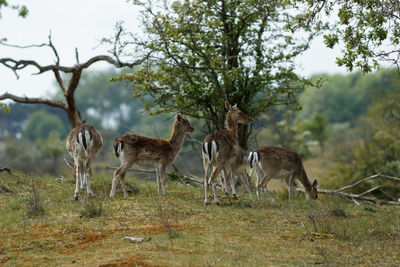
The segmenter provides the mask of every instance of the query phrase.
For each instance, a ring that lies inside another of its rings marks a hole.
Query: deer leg
[[[271,176],[265,175],[261,181],[260,184],[260,186],[263,185],[265,189],[265,191],[267,195],[273,203],[275,200],[269,191],[267,187],[268,182],[273,178],[269,177]]]
[[[258,200],[260,199],[260,195],[261,179],[262,175],[263,177],[263,173],[260,169],[256,169],[256,174],[257,178],[256,185],[256,193]]]
[[[234,175],[232,171],[230,171],[228,175],[229,178],[232,191],[232,194],[234,199],[238,199],[236,189],[236,180]]]
[[[249,194],[249,197],[252,201],[252,195],[250,185],[250,176],[248,176],[245,170],[244,170],[242,174],[243,180],[244,178],[246,188]]]
[[[165,178],[166,170],[166,164],[162,163],[160,167],[160,178],[162,185],[162,192],[164,196],[165,194],[165,188],[166,176]]]
[[[203,166],[205,173],[204,182],[204,186],[205,194],[204,203],[205,205],[209,205],[210,203],[208,200],[208,188],[209,182],[208,184],[209,170],[210,168],[208,160],[205,158],[203,158]]]
[[[217,195],[216,185],[215,181],[218,176],[220,173],[222,169],[222,166],[218,165],[213,171],[210,178],[212,185],[212,187],[214,195],[214,200],[218,206],[220,203],[220,201]]]
[[[223,168],[221,177],[223,178],[223,190],[225,195],[229,195],[228,187],[228,183],[230,183],[230,178],[229,174],[226,170],[226,168]]]
[[[286,178],[285,181],[285,182],[287,186],[288,192],[288,198],[290,202],[291,198],[291,197],[293,189],[294,176],[292,172],[287,180]]]
[[[87,193],[92,196],[94,196],[94,194],[92,190],[91,191],[90,182],[90,172],[91,174],[90,162],[91,162],[89,158],[86,162],[85,167],[84,176],[84,180],[86,184]]]
[[[114,176],[112,182],[112,187],[110,193],[110,197],[114,197],[115,196],[115,192],[118,180],[118,178],[123,177],[121,176],[125,177],[125,174],[128,169],[132,166],[134,162],[122,162],[121,166],[114,172]]]
[[[80,181],[79,174],[79,169],[78,165],[75,164],[74,168],[75,174],[75,178],[76,182],[75,184],[74,199],[77,200],[79,199],[79,185]]]
[[[128,195],[126,188],[125,179],[126,172],[122,173],[120,177],[120,181],[124,196],[125,199],[126,197],[127,199]]]
[[[160,174],[159,165],[157,165],[155,169],[156,171],[156,177],[158,189],[158,194],[160,194],[161,182],[160,178]]]

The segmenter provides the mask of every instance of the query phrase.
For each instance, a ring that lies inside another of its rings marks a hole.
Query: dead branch
[[[10,168],[6,167],[0,167],[0,172],[5,171],[7,171],[11,176],[11,172]]]
[[[389,197],[393,200],[381,199],[374,197],[364,196],[369,193],[370,193],[379,189],[381,190],[381,185],[376,186],[366,191],[359,194],[348,193],[342,192],[345,190],[355,187],[355,186],[367,181],[380,178],[387,179],[395,181],[400,181],[400,178],[391,176],[383,175],[379,173],[374,175],[373,175],[363,179],[359,180],[351,185],[346,186],[336,190],[324,189],[318,189],[318,194],[325,194],[332,195],[351,200],[357,204],[358,202],[355,200],[365,201],[373,203],[380,203],[394,205],[400,205],[400,201],[396,201],[393,197]],[[295,190],[301,192],[306,192],[301,188],[295,188]]]
[[[156,173],[156,171],[155,170],[145,169],[134,169],[130,168],[132,169],[128,169],[128,171],[133,172],[137,172],[152,173]],[[107,166],[104,168],[109,169],[110,169],[114,170],[120,168],[118,167],[113,167]]]
[[[118,68],[127,67],[131,68],[140,64],[150,56],[150,53],[135,61],[131,62],[121,62],[117,56],[112,57],[107,55],[101,55],[95,56],[83,63],[79,63],[78,50],[75,50],[76,63],[72,66],[64,66],[60,65],[60,59],[57,50],[53,44],[50,33],[48,43],[36,45],[21,46],[9,44],[2,41],[0,41],[0,45],[24,49],[35,47],[49,47],[52,51],[55,57],[55,64],[47,65],[42,65],[34,60],[18,60],[11,58],[0,58],[0,64],[13,71],[17,78],[19,78],[18,71],[30,67],[37,69],[37,73],[33,73],[36,75],[51,71],[53,72],[56,80],[65,98],[66,102],[55,101],[48,99],[38,98],[22,97],[6,93],[1,95],[0,96],[0,100],[10,99],[16,102],[31,104],[45,104],[54,107],[62,108],[67,114],[67,116],[72,127],[76,126],[83,122],[76,104],[74,93],[77,88],[83,71],[95,63],[100,62],[106,62]],[[72,74],[67,85],[62,80],[60,72]]]

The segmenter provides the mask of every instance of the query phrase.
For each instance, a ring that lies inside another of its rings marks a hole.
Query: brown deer
[[[205,173],[204,182],[205,193],[204,204],[209,206],[208,195],[208,187],[211,182],[214,195],[214,201],[219,206],[220,202],[216,192],[216,179],[224,168],[227,175],[227,180],[229,180],[232,173],[232,167],[238,154],[241,149],[238,142],[237,133],[237,124],[241,123],[245,124],[250,123],[252,119],[238,108],[236,104],[233,107],[229,102],[225,101],[225,105],[228,112],[226,116],[227,125],[227,129],[218,130],[206,136],[202,149],[203,161],[203,165]],[[212,166],[214,168],[209,178],[209,171]]]
[[[308,197],[315,200],[318,196],[317,188],[318,182],[316,180],[311,184],[305,171],[300,155],[296,152],[285,148],[277,147],[269,147],[265,146],[257,149],[253,152],[250,152],[248,159],[251,167],[255,169],[257,176],[256,192],[259,200],[260,196],[260,189],[262,185],[264,187],[268,197],[273,201],[274,200],[267,188],[268,182],[272,179],[283,179],[288,189],[288,197],[290,202],[293,183],[296,178],[302,183],[305,189],[306,195]]]
[[[90,187],[89,173],[91,175],[91,163],[92,161],[100,150],[101,149],[103,140],[101,134],[91,125],[85,124],[81,124],[71,130],[71,131],[67,137],[66,144],[66,148],[69,153],[74,159],[73,165],[66,160],[67,164],[72,165],[74,172],[74,176],[76,180],[74,196],[75,200],[79,200],[79,185],[82,190],[86,185],[87,193],[93,196],[93,193]]]
[[[114,177],[112,181],[112,187],[110,193],[110,197],[114,197],[118,179],[120,179],[124,195],[124,198],[128,196],[124,180],[127,170],[135,163],[142,166],[156,168],[156,175],[158,187],[158,192],[160,195],[160,188],[162,185],[162,191],[165,195],[165,175],[167,166],[173,163],[174,160],[180,151],[185,134],[193,132],[194,130],[187,119],[178,114],[175,119],[171,136],[169,139],[157,138],[152,138],[131,134],[125,135],[116,139],[114,143],[114,150],[117,157],[121,160],[121,165],[114,173]]]
[[[239,149],[239,150],[232,167],[232,175],[228,175],[227,176],[228,172],[224,167],[223,174],[224,172],[223,179],[223,189],[225,194],[228,194],[227,184],[231,184],[232,193],[234,198],[237,199],[236,188],[236,181],[237,183],[236,177],[239,178],[240,176],[245,183],[246,188],[249,194],[249,198],[252,199],[252,195],[249,181],[250,179],[246,169],[248,165],[247,155],[244,149],[240,148]],[[235,178],[231,181],[230,178]]]

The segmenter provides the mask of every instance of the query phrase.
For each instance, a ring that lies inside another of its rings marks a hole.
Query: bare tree
[[[52,71],[59,87],[62,91],[66,101],[57,101],[49,99],[39,98],[34,98],[23,96],[17,96],[6,92],[0,96],[0,100],[10,99],[16,102],[31,104],[44,104],[63,109],[66,113],[72,128],[78,125],[82,122],[76,103],[74,94],[77,88],[83,71],[88,68],[93,64],[97,62],[106,62],[118,68],[127,67],[131,68],[142,63],[149,55],[145,55],[141,58],[129,63],[127,62],[121,62],[118,56],[116,46],[114,46],[113,52],[113,56],[103,55],[98,55],[91,58],[84,63],[80,63],[79,60],[78,49],[75,50],[76,62],[73,66],[66,66],[60,65],[60,59],[57,51],[51,40],[51,35],[50,33],[48,43],[36,45],[21,46],[8,44],[4,42],[0,42],[1,45],[24,49],[35,47],[48,47],[52,49],[55,57],[55,64],[49,65],[42,65],[33,60],[16,60],[12,58],[0,58],[0,63],[13,71],[17,78],[19,78],[18,71],[19,71],[27,67],[33,67],[38,70],[37,75],[47,72]],[[62,80],[61,73],[67,74],[71,75],[67,84]],[[118,34],[114,37],[118,40]]]

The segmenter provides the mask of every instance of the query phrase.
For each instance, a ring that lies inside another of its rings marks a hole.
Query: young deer
[[[125,175],[127,170],[135,163],[142,166],[149,167],[155,167],[159,195],[161,184],[163,194],[165,194],[165,174],[167,166],[173,163],[181,148],[185,134],[193,132],[194,130],[187,119],[179,115],[176,115],[171,136],[169,139],[156,138],[152,138],[130,134],[125,135],[116,139],[114,143],[114,148],[117,158],[120,158],[121,165],[114,173],[114,177],[112,181],[112,186],[110,194],[110,197],[114,197],[118,179],[120,179],[124,195],[124,197],[128,197],[125,185]]]
[[[74,176],[76,180],[74,196],[75,200],[78,200],[79,196],[79,185],[82,190],[86,185],[87,193],[93,196],[93,193],[90,187],[89,173],[91,175],[91,163],[92,161],[100,150],[101,149],[103,140],[100,133],[91,125],[86,124],[82,124],[74,128],[73,128],[67,137],[66,148],[69,153],[74,159],[74,163],[70,164],[74,171]]]
[[[236,177],[239,178],[240,176],[245,183],[246,188],[249,194],[250,199],[252,199],[252,195],[250,186],[249,179],[250,178],[247,172],[246,168],[248,164],[247,156],[245,150],[239,147],[239,151],[236,157],[232,167],[232,175],[229,175],[225,167],[223,170],[224,175],[223,176],[223,183],[224,187],[223,189],[225,194],[228,194],[227,184],[231,184],[232,193],[234,198],[237,199],[236,189],[235,184],[236,186]],[[231,181],[230,178],[234,178]]]
[[[229,102],[225,101],[225,105],[228,111],[226,118],[228,127],[225,129],[219,130],[206,136],[202,149],[203,161],[203,165],[205,173],[204,183],[205,193],[205,197],[204,201],[205,205],[210,204],[208,200],[208,187],[211,182],[214,194],[214,199],[217,205],[219,205],[220,201],[217,195],[215,180],[224,168],[227,175],[227,180],[232,174],[232,167],[238,154],[241,149],[238,142],[237,133],[237,124],[240,123],[246,124],[251,122],[252,120],[249,116],[242,112],[236,105],[232,106]],[[215,167],[212,172],[209,179],[209,170],[212,166]]]
[[[256,191],[258,199],[260,198],[260,186],[264,187],[268,196],[272,200],[274,200],[267,188],[268,182],[272,179],[283,179],[288,189],[288,196],[290,202],[293,183],[296,178],[303,184],[307,197],[310,197],[315,200],[318,196],[317,187],[318,183],[316,179],[311,185],[304,168],[300,155],[296,152],[285,148],[277,147],[264,147],[257,148],[254,152],[250,152],[248,159],[250,166],[256,170],[257,178]]]

